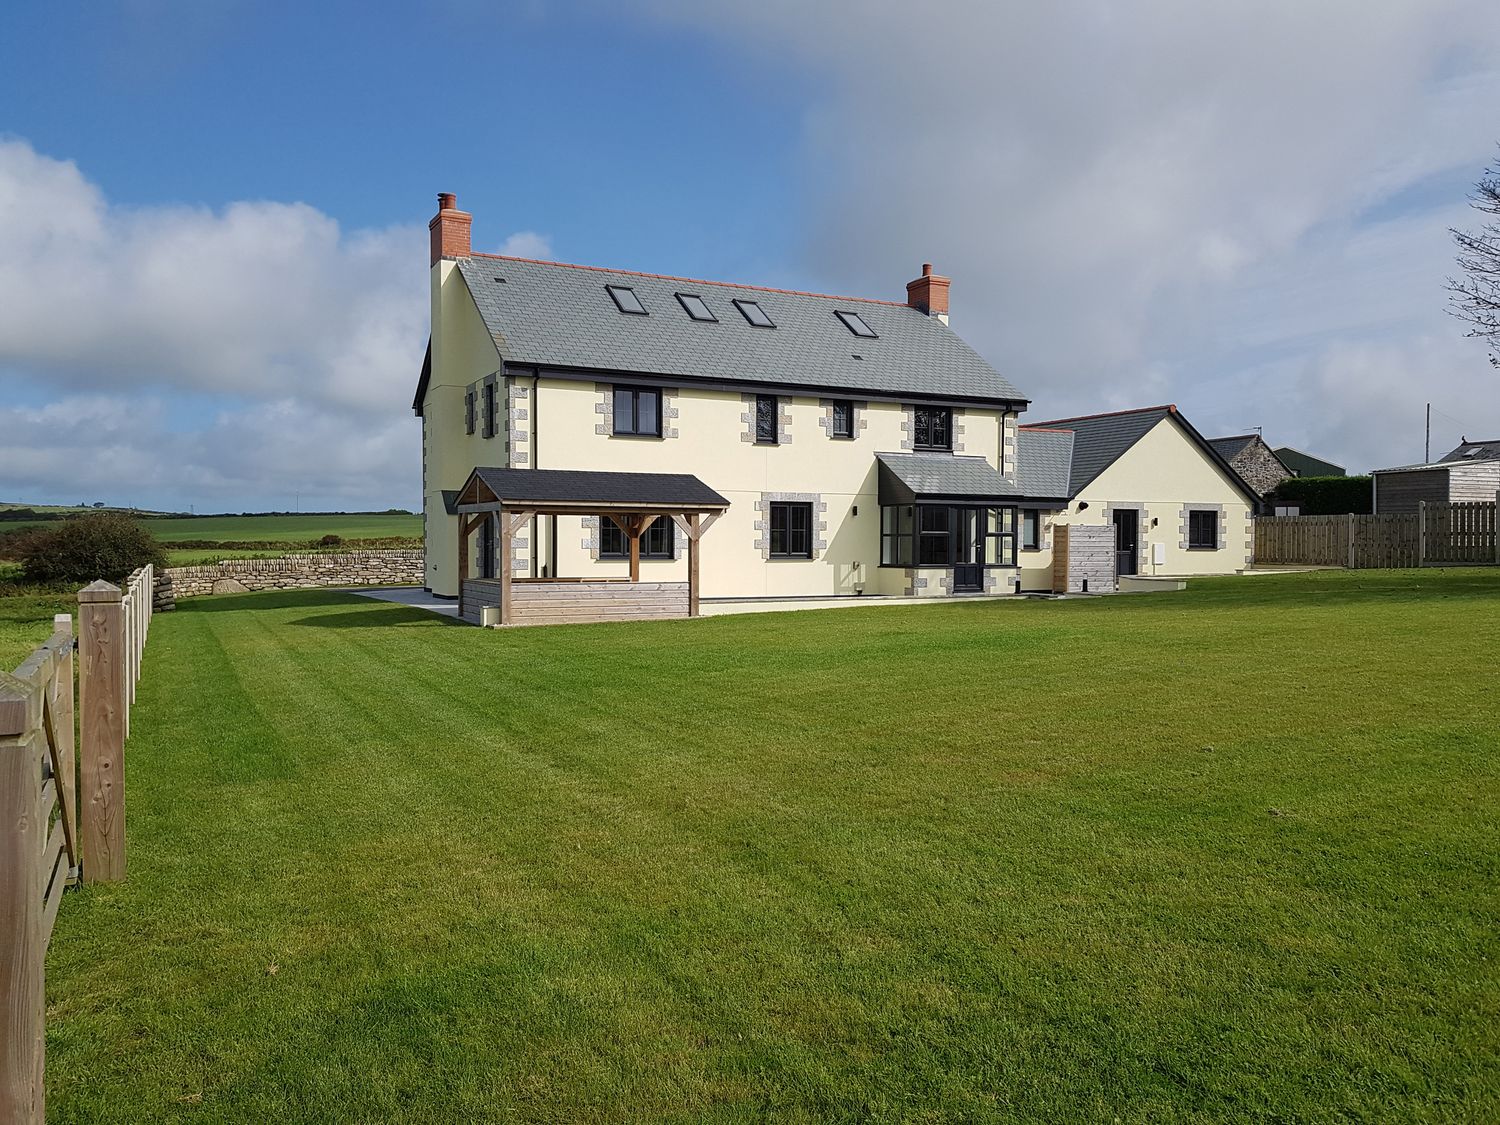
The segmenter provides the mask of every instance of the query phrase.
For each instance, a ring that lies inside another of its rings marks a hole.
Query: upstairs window
[[[774,328],[775,326],[769,316],[756,301],[751,300],[735,299],[733,303],[751,326],[766,328]]]
[[[640,555],[641,559],[670,560],[675,559],[675,537],[673,533],[674,524],[670,516],[660,516],[640,536]],[[604,559],[629,559],[629,538],[614,521],[607,516],[600,516],[601,528],[599,558]]]
[[[833,438],[853,438],[853,403],[846,400],[840,400],[832,403],[830,433]]]
[[[778,398],[773,395],[757,395],[755,403],[755,440],[757,444],[779,444],[778,424],[779,418]]]
[[[661,433],[661,402],[660,393],[657,389],[615,385],[613,389],[613,431],[614,435],[659,437]]]
[[[486,438],[494,437],[497,432],[497,425],[496,382],[488,381],[483,384],[483,423],[482,436]]]
[[[471,386],[465,393],[465,423],[466,433],[470,435],[474,434],[476,430],[476,392]]]
[[[615,285],[607,285],[606,288],[620,312],[631,315],[649,315],[632,287]]]
[[[1217,550],[1219,545],[1218,530],[1219,512],[1210,510],[1193,510],[1188,513],[1188,548],[1194,550]]]
[[[812,504],[804,502],[771,502],[769,514],[770,519],[769,532],[770,558],[812,559]]]
[[[692,320],[717,323],[717,319],[700,295],[680,293],[674,295]]]
[[[926,450],[948,451],[952,450],[952,410],[945,407],[927,407],[919,406],[914,409],[913,449]]]
[[[858,337],[874,339],[878,336],[857,313],[845,311],[836,311],[835,314],[849,330],[853,334]]]

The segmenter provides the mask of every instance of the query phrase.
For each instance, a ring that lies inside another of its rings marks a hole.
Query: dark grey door
[[[983,591],[983,557],[982,510],[973,508],[958,508],[954,510],[952,555],[954,562],[953,589],[955,593],[972,593]]]
[[[1116,576],[1136,575],[1138,571],[1139,537],[1139,512],[1132,509],[1115,510],[1113,514],[1116,544]]]

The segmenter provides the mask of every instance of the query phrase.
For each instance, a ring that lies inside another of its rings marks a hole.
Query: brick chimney
[[[944,324],[948,324],[950,278],[934,274],[932,263],[923,263],[921,276],[917,279],[907,283],[907,302],[909,306],[940,319]]]
[[[472,214],[456,209],[456,194],[446,192],[438,194],[439,210],[429,224],[430,239],[431,265],[435,265],[440,260],[470,257]]]

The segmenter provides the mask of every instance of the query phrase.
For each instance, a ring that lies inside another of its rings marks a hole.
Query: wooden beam
[[[676,525],[690,541],[696,540],[697,535],[686,513],[670,513],[671,518]]]
[[[41,732],[34,726],[23,733],[0,733],[0,1121],[39,1125],[43,1122],[44,996],[43,855],[48,826],[42,817]],[[29,685],[0,685],[6,691],[32,690]]]
[[[637,584],[640,580],[640,537],[645,527],[646,516],[636,515],[630,518],[630,525],[627,531],[629,539],[629,555],[630,581]]]
[[[465,516],[460,516],[458,527],[458,582],[459,586],[458,601],[459,620],[463,620],[464,608],[464,585],[468,577],[469,564],[468,547],[468,538],[471,528],[471,517]]]
[[[701,517],[698,530],[700,537],[724,514],[722,510],[707,513]]]
[[[699,515],[695,513],[688,517],[688,602],[688,616],[693,619],[699,615],[700,573],[700,561],[699,540],[701,532],[699,527],[700,519]]]

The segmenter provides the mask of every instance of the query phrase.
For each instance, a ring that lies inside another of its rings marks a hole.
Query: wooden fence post
[[[58,741],[59,787],[65,798],[64,813],[68,818],[71,835],[75,841],[78,837],[77,789],[77,767],[75,733],[75,708],[74,657],[72,647],[67,647],[57,654],[61,666],[54,680],[54,694],[52,700],[55,730]],[[54,618],[54,637],[59,633],[73,636],[73,620],[71,614],[56,614]]]
[[[1355,547],[1355,514],[1349,513],[1347,519],[1347,569],[1354,569],[1356,560]]]
[[[46,943],[43,920],[43,851],[47,826],[43,815],[41,763],[41,691],[25,681],[0,673],[0,1122],[39,1125],[43,1122],[44,1008],[43,962]]]
[[[120,588],[98,580],[79,592],[79,704],[81,741],[80,748],[80,838],[85,882],[110,882],[125,877],[124,755],[127,659],[125,629]]]

